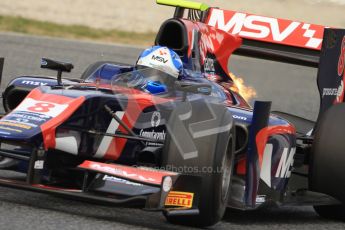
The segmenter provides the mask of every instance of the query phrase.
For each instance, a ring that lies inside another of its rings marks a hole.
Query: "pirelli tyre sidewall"
[[[186,130],[191,130],[191,124],[201,124],[197,122],[207,121],[211,118],[208,111],[210,107],[212,112],[218,116],[218,121],[212,126],[213,128],[222,127],[229,127],[225,131],[202,137],[194,138],[193,141],[199,155],[194,158],[184,159],[181,155],[176,143],[175,139],[186,140],[191,137],[184,136],[183,132],[179,132],[177,123],[181,121],[179,115],[184,114],[184,110],[183,105],[177,107],[169,119],[168,124],[171,127],[168,130],[162,158],[162,165],[176,168],[181,167],[194,167],[200,169],[209,169],[205,171],[185,172],[185,174],[198,176],[201,180],[201,188],[197,191],[199,199],[193,202],[198,202],[199,214],[186,216],[170,216],[164,213],[169,222],[176,224],[204,227],[213,225],[220,221],[224,214],[227,204],[229,196],[233,163],[235,140],[235,130],[231,113],[225,106],[217,104],[210,104],[206,105],[205,100],[191,101],[192,113],[189,119],[182,121]]]
[[[345,103],[334,105],[323,114],[318,124],[315,134],[311,157],[309,178],[310,188],[311,190],[329,195],[337,199],[345,204],[345,141]],[[320,216],[328,218],[345,220],[345,205],[331,205],[333,206],[318,206],[314,207],[316,211]]]

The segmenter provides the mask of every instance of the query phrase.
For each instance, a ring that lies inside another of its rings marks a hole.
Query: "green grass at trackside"
[[[49,22],[45,22],[31,19],[21,18],[23,17],[4,16],[0,15],[0,31],[15,32],[26,34],[37,35],[75,39],[89,40],[98,41],[120,43],[138,45],[146,46],[148,45],[152,45],[155,37],[155,33],[151,32],[145,33],[127,32],[114,29],[112,30],[97,29],[79,25],[63,25]]]

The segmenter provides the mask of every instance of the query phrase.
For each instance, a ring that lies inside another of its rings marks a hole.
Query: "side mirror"
[[[49,69],[58,71],[57,78],[58,85],[62,85],[62,72],[72,72],[70,71],[74,68],[73,64],[69,63],[62,62],[49,59],[45,58],[42,58],[41,61],[41,68]]]
[[[202,83],[198,83],[186,82],[176,81],[175,84],[175,89],[179,91],[181,91],[187,93],[201,94],[206,95],[210,95],[212,91],[212,86],[208,84]]]

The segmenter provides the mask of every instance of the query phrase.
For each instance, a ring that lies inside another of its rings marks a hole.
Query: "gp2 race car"
[[[71,71],[73,64],[43,58],[41,67],[58,71],[57,78],[46,76],[22,76],[14,78],[3,93],[3,103],[6,113],[0,121],[1,160],[0,165],[2,170],[21,172],[24,176],[1,176],[0,185],[10,187],[120,205],[141,205],[147,210],[162,211],[170,223],[203,227],[213,225],[220,221],[227,207],[243,210],[254,209],[267,204],[290,205],[312,205],[320,216],[345,220],[345,166],[345,119],[344,88],[345,30],[326,28],[321,26],[236,12],[209,7],[205,4],[173,0],[157,0],[157,3],[176,7],[174,17],[162,23],[154,44],[171,48],[181,57],[187,77],[181,80],[155,69],[137,69],[133,66],[110,62],[97,62],[88,67],[79,79],[62,79],[62,73]],[[319,118],[314,122],[290,114],[279,112],[270,112],[270,102],[256,101],[253,108],[242,98],[229,74],[228,61],[232,53],[247,56],[318,68],[318,83],[321,99]],[[162,93],[152,94],[136,86],[144,80],[163,82],[167,86]]]

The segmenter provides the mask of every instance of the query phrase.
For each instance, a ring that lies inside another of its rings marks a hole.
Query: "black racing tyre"
[[[176,143],[176,137],[172,138],[173,134],[178,135],[182,135],[177,128],[176,122],[181,122],[178,117],[176,110],[171,116],[168,123],[169,126],[163,153],[162,165],[168,168],[195,167],[199,169],[205,168],[212,169],[210,173],[209,169],[207,172],[202,171],[188,172],[183,174],[199,176],[201,179],[201,188],[197,192],[199,195],[198,204],[199,214],[195,215],[181,216],[171,215],[167,212],[162,212],[170,223],[176,224],[200,227],[212,226],[221,220],[223,216],[228,203],[233,165],[235,142],[235,130],[232,116],[226,107],[219,105],[211,105],[210,107],[213,111],[220,118],[216,125],[215,123],[213,128],[222,127],[228,127],[226,131],[210,135],[197,138],[193,140],[198,153],[198,157],[191,159],[184,159],[181,154]],[[207,120],[205,102],[199,101],[196,103],[192,103],[192,114],[190,118],[183,122],[186,128],[191,127],[190,124]],[[180,136],[179,139],[184,141],[185,137]]]
[[[323,218],[329,219],[345,221],[345,206],[343,205],[323,205],[321,206],[314,206],[314,209],[319,216]]]
[[[89,65],[86,70],[82,73],[81,78],[83,80],[87,79],[90,75],[94,73],[97,69],[103,65],[108,63],[111,64],[119,65],[130,66],[127,64],[117,62],[109,61],[99,61]]]
[[[12,111],[14,109],[24,100],[26,96],[30,93],[31,89],[28,89],[17,87],[13,86],[6,87],[6,88],[3,94],[3,106],[6,113],[8,113]]]
[[[334,105],[325,112],[320,120],[315,134],[311,158],[309,175],[310,175],[309,181],[311,190],[329,195],[339,200],[344,204],[345,200],[345,144],[344,140],[345,134],[345,103]],[[345,205],[327,205],[323,206],[315,206],[314,209],[320,216],[325,218],[341,220],[345,221]]]

